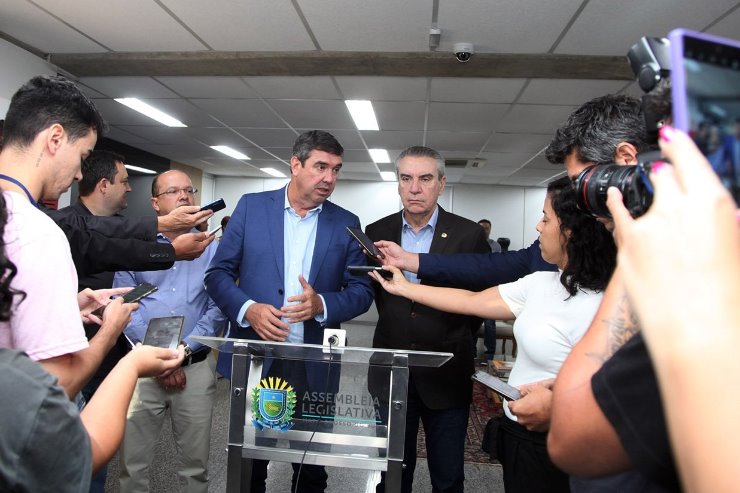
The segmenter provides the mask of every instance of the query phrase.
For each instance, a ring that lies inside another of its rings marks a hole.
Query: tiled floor
[[[226,462],[225,448],[228,422],[228,381],[221,379],[218,384],[217,399],[215,404],[211,442],[210,471],[210,481],[209,492],[225,492]],[[176,481],[174,470],[174,445],[171,438],[171,428],[168,422],[162,430],[155,454],[155,459],[152,465],[150,485],[152,493],[161,493],[177,491],[174,485]],[[340,468],[328,468],[329,482],[327,493],[374,492],[379,478],[378,472]],[[477,492],[494,493],[503,492],[500,466],[491,464],[465,464],[466,492]],[[292,469],[290,464],[273,462],[268,473],[268,492],[289,492]],[[370,347],[372,340],[373,324],[344,324],[350,345],[358,347]],[[420,459],[415,474],[414,493],[432,492],[426,460]],[[117,473],[117,462],[115,458],[110,466],[109,478],[106,488],[106,492],[118,492]]]

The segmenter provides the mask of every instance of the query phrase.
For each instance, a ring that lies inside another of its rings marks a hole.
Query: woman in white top
[[[505,416],[499,429],[498,446],[504,473],[504,484],[507,492],[568,492],[568,477],[554,466],[547,455],[546,438],[550,418],[551,386],[565,358],[587,329],[600,303],[603,291],[615,266],[616,250],[611,234],[601,224],[577,209],[575,189],[568,178],[564,177],[549,184],[541,219],[537,226],[543,259],[558,266],[558,272],[536,272],[517,281],[478,292],[408,283],[398,268],[388,266],[384,267],[393,272],[393,278],[388,281],[375,272],[370,275],[389,292],[431,307],[449,312],[474,315],[486,319],[515,319],[514,332],[518,345],[518,356],[508,382],[519,387],[523,395],[520,400],[504,403]]]

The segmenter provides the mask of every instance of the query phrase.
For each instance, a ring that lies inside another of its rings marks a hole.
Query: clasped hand
[[[247,322],[263,340],[283,341],[287,339],[289,331],[289,323],[296,323],[312,319],[323,312],[323,304],[320,297],[302,275],[299,275],[299,281],[303,289],[303,293],[289,297],[287,301],[295,304],[284,306],[279,309],[271,305],[262,303],[255,303],[248,308],[245,317]],[[284,318],[287,322],[280,320]]]

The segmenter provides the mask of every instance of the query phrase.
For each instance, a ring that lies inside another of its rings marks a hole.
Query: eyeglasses
[[[158,194],[154,195],[154,197],[158,197],[162,195],[175,196],[181,194],[179,193],[184,193],[188,195],[194,195],[198,190],[192,187],[187,187],[183,188],[171,188],[164,191]]]

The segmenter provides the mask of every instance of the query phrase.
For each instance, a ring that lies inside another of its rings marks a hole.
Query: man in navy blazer
[[[364,256],[357,243],[346,230],[346,226],[361,227],[357,216],[326,200],[333,192],[342,162],[343,148],[330,133],[314,130],[300,135],[294,145],[291,160],[291,182],[279,190],[243,195],[234,211],[205,278],[207,292],[231,322],[230,337],[314,344],[322,344],[324,327],[336,327],[366,311],[373,301],[369,277],[349,275],[346,266],[365,264]],[[323,391],[326,384],[326,372],[318,365],[292,365],[279,361],[265,361],[264,371],[283,376],[295,387]],[[298,491],[323,491],[326,486],[326,474],[323,467],[303,464]],[[267,461],[254,460],[251,491],[265,491]],[[218,369],[224,376],[231,376],[231,354],[220,354]],[[294,464],[294,485],[298,464]]]

